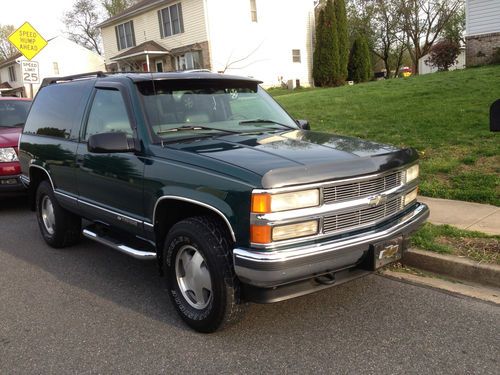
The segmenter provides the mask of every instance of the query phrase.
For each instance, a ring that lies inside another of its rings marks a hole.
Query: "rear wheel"
[[[38,187],[36,194],[36,211],[38,223],[44,240],[51,246],[57,248],[61,248],[75,244],[80,238],[81,222],[81,218],[73,214],[61,207],[55,198],[52,188],[48,181],[42,181]]]
[[[165,242],[163,261],[169,295],[175,307],[182,318],[189,326],[198,331],[206,333],[213,332],[228,323],[235,321],[241,312],[239,282],[235,276],[231,258],[231,242],[225,228],[217,219],[207,216],[199,216],[186,219],[174,225],[168,234]]]

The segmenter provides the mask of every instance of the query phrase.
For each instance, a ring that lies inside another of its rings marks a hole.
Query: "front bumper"
[[[332,240],[284,250],[268,251],[262,251],[240,248],[236,248],[233,252],[235,272],[242,282],[250,286],[261,288],[275,288],[299,281],[314,278],[320,275],[348,269],[360,264],[370,251],[374,244],[403,235],[406,244],[408,236],[419,228],[425,221],[429,215],[429,209],[425,204],[417,203],[413,208],[380,227],[353,235],[345,236]],[[360,276],[367,273],[361,271]]]

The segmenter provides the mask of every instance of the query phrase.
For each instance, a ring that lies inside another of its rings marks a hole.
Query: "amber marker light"
[[[263,194],[253,194],[252,196],[251,207],[251,211],[255,213],[267,213],[271,212],[271,195],[266,193],[261,193]]]
[[[250,228],[250,240],[252,243],[265,244],[266,244],[271,242],[271,238],[272,228],[269,226],[251,225]]]

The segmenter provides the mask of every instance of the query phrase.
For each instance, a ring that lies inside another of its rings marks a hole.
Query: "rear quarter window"
[[[76,141],[79,137],[79,131],[83,114],[85,109],[85,105],[90,95],[94,81],[79,81],[81,82],[62,83],[46,86],[39,92],[34,101],[24,129],[24,134],[33,134],[67,139]]]

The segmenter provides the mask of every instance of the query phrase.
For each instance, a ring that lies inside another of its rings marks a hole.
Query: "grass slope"
[[[269,91],[295,118],[305,118],[309,120],[313,130],[354,136],[400,146],[410,146],[416,148],[421,156],[421,194],[428,196],[479,202],[500,205],[500,149],[499,134],[489,132],[489,107],[493,101],[500,98],[500,65],[432,74],[406,79],[397,79],[326,89],[302,90],[291,92],[279,89]]]

